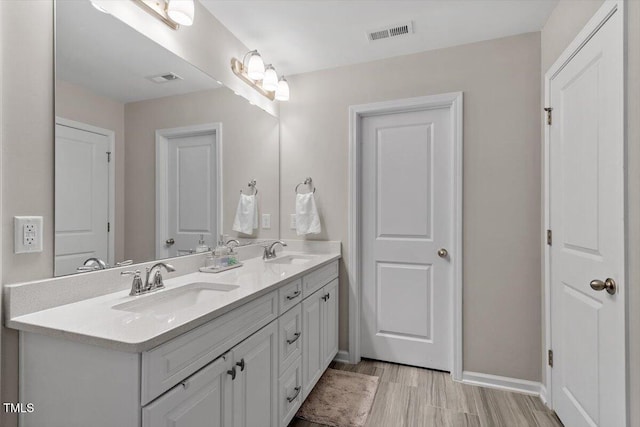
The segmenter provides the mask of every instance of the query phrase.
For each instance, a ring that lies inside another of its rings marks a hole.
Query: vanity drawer
[[[278,290],[279,294],[279,314],[281,315],[298,303],[302,301],[302,279],[298,279],[282,287]]]
[[[141,403],[144,405],[206,365],[273,320],[277,318],[277,291],[268,294],[231,311],[197,328],[151,350],[142,354],[142,372]]]
[[[338,261],[335,261],[303,277],[302,281],[303,287],[303,298],[306,298],[325,285],[338,277]]]
[[[287,370],[279,379],[279,416],[281,426],[287,426],[293,418],[300,407],[302,403],[302,379],[301,358],[299,357]]]
[[[298,305],[280,317],[278,321],[279,327],[279,355],[280,367],[279,371],[281,375],[301,354],[302,350],[302,307],[299,303]]]

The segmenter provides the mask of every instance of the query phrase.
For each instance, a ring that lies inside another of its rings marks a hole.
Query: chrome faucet
[[[140,274],[139,269],[134,271],[125,271],[121,272],[121,275],[132,275],[133,279],[130,293],[129,296],[137,296],[145,293],[144,286]]]
[[[164,268],[168,272],[174,272],[175,268],[171,265],[163,262],[158,262],[151,267],[147,267],[146,272],[146,277],[144,287],[144,292],[151,292],[160,289],[164,288],[163,279],[159,268]],[[156,270],[152,280],[150,282],[151,275],[154,270]]]
[[[86,259],[82,266],[78,267],[76,271],[88,271],[103,270],[109,268],[109,265],[104,261],[96,257],[93,257]]]
[[[275,251],[275,247],[278,243],[279,244],[284,247],[288,246],[285,242],[281,241],[277,240],[279,241],[275,241],[268,246],[264,246],[263,260],[266,260],[271,259],[276,257],[277,255]]]
[[[229,248],[230,252],[233,253],[235,248],[236,248],[241,245],[240,244],[239,240],[235,239],[229,239],[225,244],[226,247]],[[231,243],[235,244],[233,247],[229,245],[233,244]]]

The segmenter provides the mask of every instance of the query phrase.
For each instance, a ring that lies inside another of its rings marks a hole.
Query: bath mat
[[[373,403],[378,385],[379,377],[332,369],[327,369],[296,415],[298,417],[311,422],[333,427],[364,427]]]

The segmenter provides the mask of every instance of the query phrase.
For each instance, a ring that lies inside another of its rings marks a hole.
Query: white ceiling
[[[258,49],[267,63],[272,62],[280,74],[295,74],[392,57],[541,30],[558,0],[339,0],[200,0],[235,36],[252,49]],[[370,43],[366,36],[366,31],[405,22],[413,21],[415,34],[410,37],[399,37]]]
[[[84,87],[97,94],[125,103],[187,93],[221,87],[214,79],[112,16],[100,12],[93,7],[89,1],[56,1],[56,78]],[[172,72],[183,78],[182,80],[159,84],[151,82],[147,77],[168,73]]]

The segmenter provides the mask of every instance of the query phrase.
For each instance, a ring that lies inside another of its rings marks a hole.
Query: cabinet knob
[[[290,403],[295,400],[298,396],[301,390],[301,386],[296,386],[294,390],[295,392],[293,396],[287,397],[287,401]]]
[[[243,370],[244,372],[245,366],[245,362],[243,357],[241,360],[241,361],[236,363],[236,366],[239,366],[242,373]]]
[[[236,377],[236,371],[235,367],[231,367],[233,368],[229,370],[228,369],[227,374],[231,375],[233,381]]]
[[[294,338],[286,340],[287,344],[289,344],[290,345],[294,343],[300,338],[301,334],[300,332],[296,332],[294,335]]]

